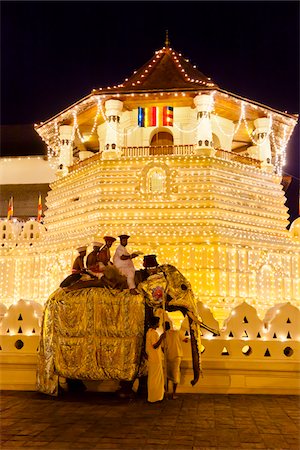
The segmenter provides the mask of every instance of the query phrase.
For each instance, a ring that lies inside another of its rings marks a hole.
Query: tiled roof
[[[217,89],[218,87],[211,79],[207,77],[201,72],[179,53],[168,47],[164,47],[160,50],[155,52],[154,56],[128,79],[126,79],[123,83],[116,86],[104,88],[100,89],[100,92],[141,92],[182,90],[209,89]]]

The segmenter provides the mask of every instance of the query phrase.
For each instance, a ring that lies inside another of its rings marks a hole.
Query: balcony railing
[[[174,155],[183,156],[188,155],[192,155],[195,146],[190,144],[186,145],[168,145],[154,146],[122,147],[121,150],[123,156],[128,157],[140,157],[155,156]]]
[[[194,153],[195,145],[165,145],[152,147],[150,146],[126,147],[121,147],[122,156],[129,157],[139,157],[156,156],[173,155],[178,156],[193,155]],[[240,163],[250,165],[257,167],[261,167],[261,161],[232,152],[231,152],[220,149],[216,149],[216,156],[222,159],[240,162]]]
[[[262,167],[261,166],[261,161],[243,155],[239,155],[238,153],[231,152],[220,149],[216,149],[216,157],[218,157],[226,160],[239,162],[243,164],[254,166],[258,168]]]
[[[135,158],[157,156],[166,156],[170,155],[175,156],[185,156],[194,154],[195,145],[165,145],[152,147],[150,146],[143,146],[121,147],[121,153],[123,157],[131,157]],[[225,160],[238,162],[243,164],[260,168],[261,166],[261,161],[233,152],[220,149],[216,149],[215,157]],[[96,153],[91,157],[74,164],[73,166],[69,167],[69,171],[72,171],[80,167],[82,167],[94,161],[100,160],[102,157],[102,153]]]

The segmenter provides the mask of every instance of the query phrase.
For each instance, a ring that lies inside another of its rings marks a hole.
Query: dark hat
[[[157,262],[155,253],[151,255],[145,255],[143,259],[143,263],[144,267],[149,269],[154,268],[156,268],[159,264]]]
[[[98,241],[95,241],[92,243],[93,247],[98,247],[99,248],[103,246],[103,243],[102,243]]]
[[[125,234],[124,234],[117,236],[121,239],[124,238],[129,239],[127,238],[131,237]]]
[[[115,242],[116,240],[116,238],[109,236],[104,236],[105,243],[106,242]]]

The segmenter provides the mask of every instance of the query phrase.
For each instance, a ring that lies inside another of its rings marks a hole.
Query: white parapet
[[[183,357],[181,367],[181,381],[178,387],[178,393],[238,393],[285,394],[292,395],[300,393],[300,310],[289,303],[274,306],[266,312],[264,319],[259,319],[256,310],[245,302],[242,303],[232,310],[221,329],[208,307],[198,301],[198,310],[204,323],[220,332],[220,336],[214,336],[204,328],[200,349],[202,362],[203,375],[194,387],[190,383],[193,377],[191,350],[190,341],[183,343]],[[8,309],[0,307],[2,321],[0,337],[0,367],[1,371],[0,388],[6,390],[36,390],[35,383],[42,307],[36,303],[21,300]],[[88,389],[102,391],[118,389],[116,382],[112,380],[91,382],[87,384]],[[187,335],[186,320],[182,322],[182,329]]]

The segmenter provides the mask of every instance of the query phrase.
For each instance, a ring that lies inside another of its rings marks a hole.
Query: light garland
[[[24,292],[45,300],[71,266],[73,255],[71,247],[85,243],[90,244],[95,237],[107,233],[115,235],[126,230],[145,253],[157,252],[160,261],[178,265],[192,282],[196,293],[214,307],[224,309],[232,302],[248,298],[259,310],[273,304],[280,291],[280,297],[298,302],[300,295],[300,280],[294,276],[298,262],[299,248],[286,229],[287,217],[282,191],[277,177],[259,169],[219,158],[206,158],[187,155],[177,158],[172,156],[128,157],[115,161],[93,160],[85,165],[75,165],[67,176],[54,182],[48,196],[47,203],[49,208],[46,213],[47,233],[43,240],[25,251],[27,259],[25,264],[14,263],[14,258],[23,259],[24,245],[8,250],[10,243],[6,242],[2,253],[10,251],[10,273],[18,273],[19,279],[15,286],[8,282],[4,284],[8,292],[12,292],[15,299]],[[78,126],[79,113],[96,106],[96,111],[88,139],[95,133],[100,113],[106,127],[112,129],[121,136],[134,134],[139,126],[126,131],[112,127],[104,111],[105,100],[120,97],[112,91],[111,96],[96,95],[67,111],[38,130],[54,148],[53,157],[58,155],[60,145],[59,124],[72,122],[71,143],[75,140],[76,132],[82,143],[84,138]],[[217,117],[212,116],[223,136],[234,137],[243,122],[251,142],[256,145],[261,145],[271,137],[275,151],[275,166],[278,172],[284,160],[289,124],[285,125],[280,145],[276,145],[274,121],[280,117],[282,127],[282,116],[262,109],[270,118],[269,129],[266,137],[260,142],[256,140],[251,131],[251,121],[246,119],[246,107],[259,108],[239,99],[234,99],[236,106],[240,107],[238,123],[234,127],[233,133],[226,133]],[[164,182],[155,185],[149,173],[151,169],[166,165],[170,172],[161,173]],[[123,96],[136,102],[152,94],[146,93],[136,94],[130,93]],[[196,127],[187,130],[174,123],[174,128],[182,133],[194,133],[199,128],[199,121]],[[158,55],[142,75],[139,85],[162,55]],[[36,258],[38,267],[33,271],[40,274],[41,280],[31,274],[32,258]],[[32,295],[31,286],[23,278],[37,280]],[[261,256],[261,248],[266,248],[270,255],[268,260]],[[270,264],[271,269],[258,270],[262,263]],[[175,64],[182,64],[175,54],[171,53]],[[167,93],[176,97],[186,93]],[[9,277],[8,272],[3,272],[3,277]],[[141,173],[141,167],[149,169]],[[257,257],[251,258],[251,252]]]
[[[258,145],[260,146],[262,145],[269,140],[269,136],[272,129],[272,116],[269,117],[270,121],[268,129],[265,136],[262,141],[258,141],[253,138],[253,132],[250,131],[245,115],[245,105],[243,101],[241,103],[241,111],[242,119],[245,125],[247,132],[248,135],[254,145]]]
[[[205,81],[198,78],[194,78],[186,72],[183,66],[184,62],[181,54],[175,51],[168,47],[163,47],[162,49],[155,52],[155,56],[146,67],[141,71],[140,76],[137,80],[131,82],[131,86],[133,87],[142,83],[143,79],[149,75],[149,73],[153,71],[156,67],[158,63],[165,54],[169,54],[171,57],[177,69],[181,74],[186,82],[193,83],[198,83],[205,86],[210,88],[216,85],[210,81],[210,78],[204,77],[209,81]],[[124,87],[124,81],[123,84],[118,85],[118,87]],[[185,58],[185,62],[189,62],[189,60]],[[125,83],[128,82],[128,78],[125,79]],[[134,71],[133,76],[138,72]],[[196,66],[193,66],[193,69],[196,69]],[[111,89],[111,87],[107,87],[107,89]]]
[[[281,144],[279,148],[277,146],[275,140],[274,131],[272,130],[271,136],[271,140],[272,144],[275,149],[275,171],[280,175],[282,175],[282,170],[286,163],[286,152],[287,144],[290,138],[290,136],[291,135],[287,136],[286,127],[284,127],[283,132],[283,137],[281,140]]]
[[[274,149],[275,149],[276,172],[281,173],[284,162],[284,158],[278,155],[278,149],[273,138],[274,131],[272,128],[272,114],[269,115],[270,122],[265,137],[260,142],[253,137],[253,133],[250,129],[246,118],[245,109],[245,102],[243,101],[235,100],[240,103],[241,110],[238,122],[232,133],[226,133],[214,115],[212,117],[221,133],[225,136],[231,138],[235,135],[240,127],[242,122],[244,122],[247,133],[252,143],[260,146],[264,144],[269,138],[271,136]],[[97,119],[100,112],[107,127],[109,127],[115,131],[121,137],[132,135],[139,128],[138,126],[126,131],[113,128],[109,122],[102,105],[103,100],[107,96],[94,96],[96,99],[97,108],[94,119],[93,125],[87,138],[83,137],[79,129],[77,119],[77,109],[72,110],[73,122],[72,135],[70,141],[70,145],[74,142],[76,130],[81,142],[89,141],[95,131],[97,124]],[[58,122],[56,118],[54,122],[54,144],[50,145],[49,138],[43,134],[41,135],[44,141],[46,142],[48,150],[48,157],[50,161],[59,154],[59,141],[60,143]],[[196,126],[190,129],[184,129],[175,122],[173,123],[174,128],[183,133],[195,133],[199,126],[199,121]],[[285,155],[287,143],[289,139],[284,138],[279,153],[281,155]],[[285,137],[286,135],[286,130],[284,129]],[[212,95],[213,98],[214,93]]]
[[[89,141],[94,133],[96,129],[98,116],[99,116],[101,108],[101,102],[99,97],[98,96],[97,103],[97,108],[94,119],[93,125],[89,134],[88,135],[88,136],[83,137],[80,131],[78,124],[76,128],[78,136],[82,143]],[[76,116],[76,120],[77,122],[77,118]]]

